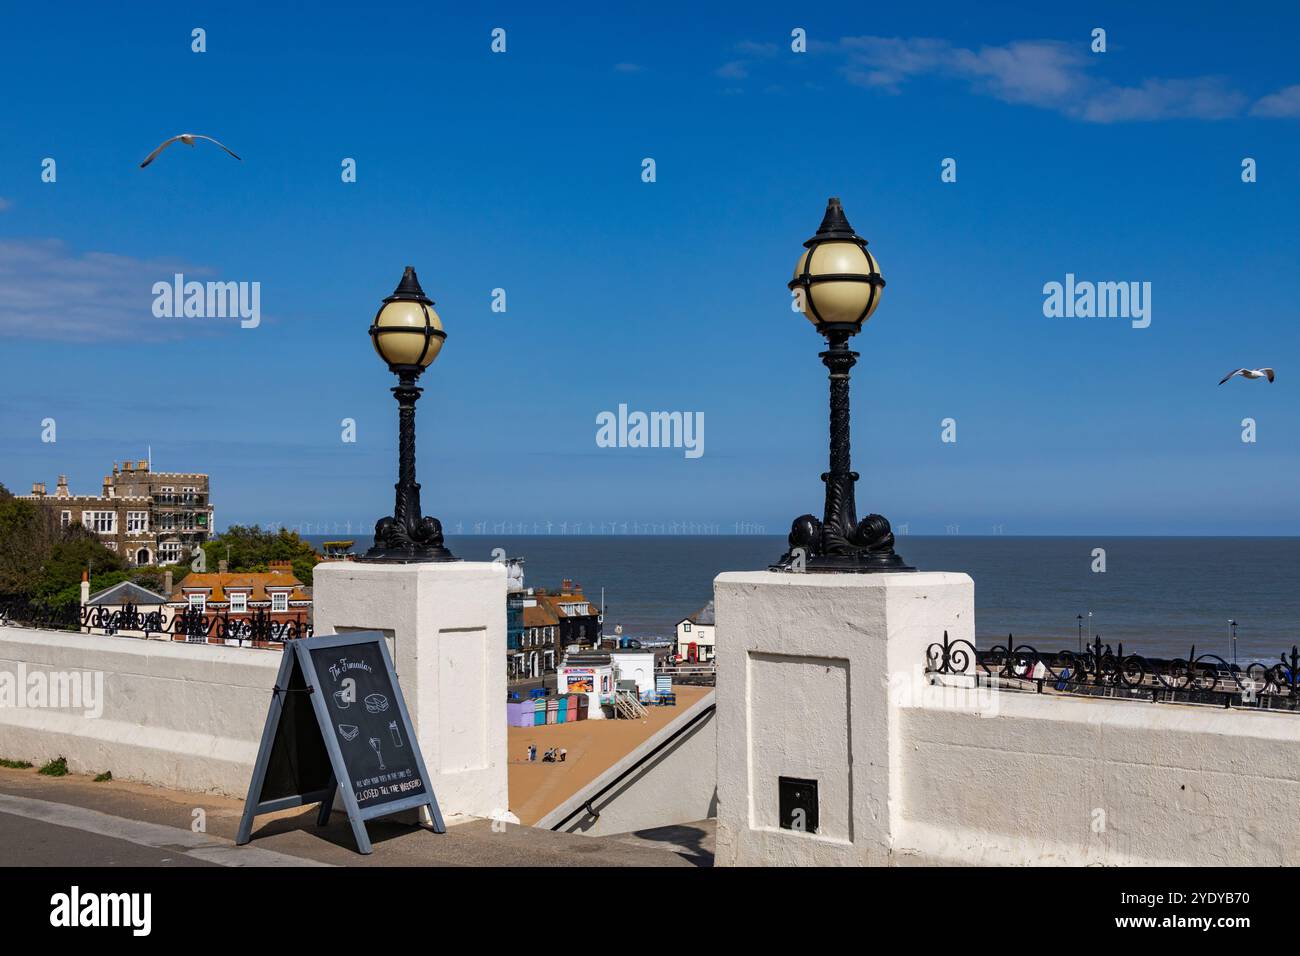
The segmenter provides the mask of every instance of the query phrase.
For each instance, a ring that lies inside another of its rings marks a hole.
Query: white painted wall
[[[1300,715],[976,688],[968,678],[945,678],[934,686],[924,673],[925,651],[943,635],[973,642],[973,583],[960,574],[787,575],[764,572],[720,575],[715,584],[719,628],[729,648],[718,670],[718,864],[895,864],[908,857],[931,863],[996,864],[1297,865],[1300,849],[1285,826],[1300,810]],[[815,835],[777,829],[777,775],[817,778],[822,831]]]
[[[900,723],[906,746],[900,771],[902,811],[896,836],[896,853],[930,860],[985,864],[1292,866],[1300,864],[1300,846],[1289,835],[1288,823],[1300,813],[1300,714],[1231,710],[1206,706],[1044,695],[1012,691],[956,696],[936,687],[920,693],[915,705],[901,709]]]
[[[508,810],[506,731],[506,566],[502,563],[460,561],[401,565],[343,562],[319,564],[314,572],[314,625],[317,635],[376,629],[385,632],[421,750],[443,813],[485,817]]]
[[[618,671],[617,680],[635,680],[639,694],[655,691],[654,663],[655,657],[654,652],[617,650],[611,652],[611,658]]]
[[[897,769],[903,744],[887,676],[923,660],[925,648],[947,630],[953,639],[974,640],[973,581],[965,574],[940,572],[857,574],[799,574],[763,571],[722,573],[715,580],[716,625],[728,651],[718,659],[718,798],[717,861],[725,865],[886,863],[899,810]],[[783,776],[818,780],[820,825],[817,834],[779,828],[778,779]]]
[[[242,798],[246,793],[280,661],[279,651],[143,640],[21,628],[0,628],[0,675],[88,672],[101,675],[104,698],[100,717],[87,716],[84,709],[0,707],[0,757],[26,760],[38,765],[64,755],[71,770],[81,773],[113,772],[114,777],[183,790],[220,793]]]
[[[562,827],[562,831],[598,836],[708,819],[716,814],[716,764],[717,742],[716,719],[705,712],[715,705],[715,695],[711,693],[692,705],[576,794],[537,823],[537,827],[549,829],[586,803],[595,794],[668,739],[680,728],[691,727],[625,780],[593,803],[599,817],[583,811]]]

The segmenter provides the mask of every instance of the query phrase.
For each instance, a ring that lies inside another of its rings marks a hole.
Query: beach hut
[[[546,724],[546,717],[547,713],[546,704],[546,700],[543,696],[533,700],[534,712],[534,718],[533,722],[534,726],[541,726]]]
[[[507,712],[508,726],[519,727],[530,727],[534,725],[534,719],[535,705],[530,701],[521,701],[507,703]]]

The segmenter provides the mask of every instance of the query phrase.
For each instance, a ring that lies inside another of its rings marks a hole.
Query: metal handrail
[[[599,819],[600,813],[592,805],[599,799],[648,762],[669,745],[716,710],[716,703],[703,708],[688,721],[622,772],[614,779],[588,798],[585,802],[549,829],[558,831],[585,810],[595,820]]]

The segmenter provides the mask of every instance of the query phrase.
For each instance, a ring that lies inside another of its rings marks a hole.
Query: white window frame
[[[70,526],[72,522],[72,511],[65,510],[61,511],[60,522],[62,528],[66,528]]]
[[[206,594],[191,594],[187,596],[189,608],[196,609],[201,613],[206,613],[206,602],[207,598]]]
[[[230,611],[233,613],[246,613],[248,609],[248,594],[244,592],[234,592],[229,595],[230,599]]]
[[[82,515],[82,524],[92,531],[98,534],[117,534],[117,511],[84,511]],[[101,523],[107,527],[100,527]]]
[[[182,551],[181,545],[177,542],[164,542],[159,544],[157,551],[157,561],[160,563],[174,563],[179,561],[181,557]]]
[[[149,511],[127,511],[127,533],[147,533],[149,530]]]
[[[271,611],[274,613],[284,613],[289,611],[289,594],[286,592],[271,592]],[[276,606],[281,604],[284,606]]]

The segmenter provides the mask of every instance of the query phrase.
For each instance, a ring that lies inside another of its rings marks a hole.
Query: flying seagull
[[[207,140],[217,145],[237,160],[242,160],[239,156],[223,144],[211,137],[200,134],[183,133],[166,140],[147,156],[145,160],[140,164],[140,168],[147,167],[165,149],[173,143],[179,141],[193,148],[197,139]]]
[[[1225,383],[1233,377],[1239,375],[1247,379],[1255,379],[1266,378],[1271,384],[1275,378],[1275,374],[1272,368],[1253,369],[1239,368],[1227,374],[1219,383],[1220,386]]]

